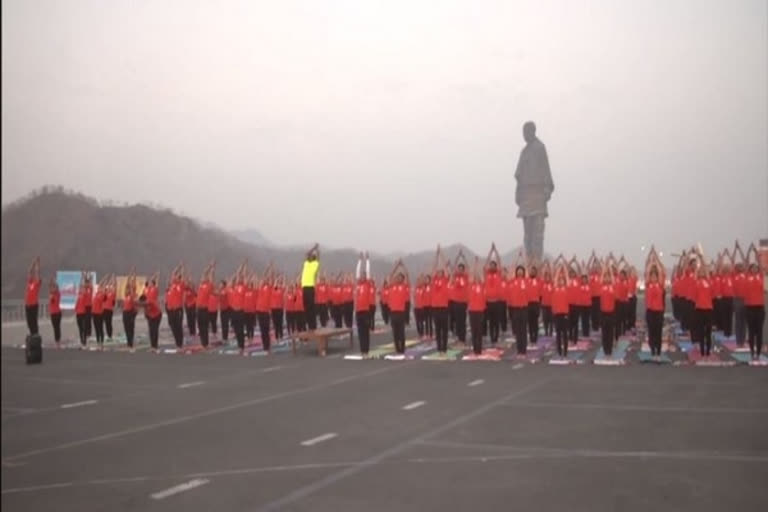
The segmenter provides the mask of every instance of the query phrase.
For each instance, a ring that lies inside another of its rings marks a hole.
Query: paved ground
[[[461,510],[720,510],[735,504],[742,510],[763,510],[768,499],[767,370],[752,367],[712,368],[632,365],[622,367],[522,365],[507,362],[349,361],[336,357],[320,360],[309,347],[296,357],[286,354],[255,358],[206,355],[187,356],[46,350],[44,365],[26,367],[21,349],[2,348],[2,506],[4,510],[183,510],[187,511],[284,510],[318,511]]]

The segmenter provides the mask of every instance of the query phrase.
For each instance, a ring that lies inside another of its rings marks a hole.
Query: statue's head
[[[534,122],[529,121],[524,124],[523,128],[523,132],[524,140],[528,143],[532,142],[536,137],[536,126]]]

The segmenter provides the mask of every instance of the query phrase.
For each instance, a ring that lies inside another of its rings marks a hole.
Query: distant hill
[[[77,193],[64,191],[61,187],[47,187],[2,208],[2,299],[19,299],[23,297],[27,268],[36,255],[41,257],[43,275],[46,280],[58,270],[94,270],[100,275],[109,272],[124,274],[135,266],[139,275],[161,271],[161,278],[165,278],[172,267],[182,260],[194,274],[213,258],[217,260],[217,277],[226,277],[246,258],[257,271],[263,270],[269,262],[288,275],[297,277],[307,249],[275,247],[262,237],[268,245],[249,243],[223,230],[180,215],[156,205],[118,205],[108,202],[101,202]],[[354,271],[359,252],[353,249],[324,250],[321,244],[321,267],[326,275]],[[401,255],[413,276],[432,268],[434,248]],[[390,272],[395,257],[371,254],[372,274],[379,280]],[[467,248],[455,243],[444,248],[444,253],[452,260],[462,247],[471,265],[475,254]],[[248,230],[251,235],[259,234],[257,230]]]
[[[234,230],[229,232],[241,241],[261,247],[274,247],[274,244],[265,237],[256,229],[247,229],[243,230]]]

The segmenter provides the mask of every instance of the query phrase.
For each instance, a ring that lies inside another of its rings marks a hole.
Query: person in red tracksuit
[[[423,340],[425,338],[424,331],[424,308],[423,304],[424,286],[424,278],[422,274],[416,277],[416,284],[414,287],[414,314],[417,332],[418,337]]]
[[[472,347],[475,355],[481,355],[483,342],[483,332],[484,314],[486,307],[486,299],[484,285],[481,272],[479,258],[475,256],[475,262],[473,272],[469,279],[468,288],[468,305],[470,324],[470,328],[472,339]]]
[[[216,287],[213,278],[211,280],[211,289],[209,295],[207,307],[208,311],[209,327],[210,333],[217,336],[217,319],[219,315],[221,290],[225,289],[222,284],[218,290]]]
[[[550,284],[551,288],[551,305],[556,337],[557,352],[560,357],[567,357],[568,353],[569,337],[569,311],[570,307],[568,293],[568,289],[565,264],[561,263],[556,267],[555,282]]]
[[[297,293],[296,292],[295,284],[289,284],[286,290],[284,310],[285,309],[286,324],[287,332],[291,337],[297,331],[296,310],[295,311],[296,297]]]
[[[578,339],[579,307],[579,290],[580,282],[576,271],[573,267],[575,263],[575,257],[567,266],[568,276],[567,288],[569,304],[569,339],[570,343],[575,344]]]
[[[116,300],[116,280],[114,275],[110,275],[110,278],[105,283],[103,313],[104,325],[107,339],[112,340],[113,328],[113,317]]]
[[[432,292],[433,290],[431,276],[427,274],[423,276],[422,303],[422,307],[424,323],[424,332],[425,338],[431,340],[434,336],[434,322],[432,310]]]
[[[180,264],[172,274],[170,285],[167,293],[166,304],[169,325],[177,348],[181,348],[183,344],[183,307],[185,283],[183,279],[182,268],[184,267]]]
[[[295,290],[296,288],[296,293],[294,296],[294,304],[293,306],[295,315],[296,329],[300,332],[305,332],[307,325],[305,314],[306,314],[304,306],[301,282],[299,277],[296,283]]]
[[[54,333],[54,339],[57,347],[58,347],[61,339],[61,322],[60,293],[58,286],[54,278],[51,278],[49,284],[49,312]]]
[[[357,264],[355,276],[357,281],[355,291],[355,299],[356,321],[361,354],[363,358],[368,358],[370,343],[370,323],[372,320],[370,306],[375,301],[375,297],[370,277],[370,261],[367,254],[361,253]],[[363,260],[365,260],[365,268],[363,269]]]
[[[407,270],[401,259],[395,265],[389,279],[390,285],[389,289],[388,304],[390,309],[392,329],[395,347],[398,354],[405,354],[405,327],[406,303],[410,296],[410,287]],[[447,297],[445,297],[445,314],[441,316],[441,327],[444,323],[445,332],[447,337]]]
[[[382,318],[385,325],[389,325],[390,313],[388,304],[389,288],[389,283],[386,277],[383,281],[379,297],[382,314]]]
[[[226,343],[228,340],[229,330],[231,318],[231,307],[229,301],[231,294],[231,288],[234,284],[230,278],[230,284],[226,280],[222,280],[220,286],[218,295],[219,299],[219,308],[221,323],[222,340]]]

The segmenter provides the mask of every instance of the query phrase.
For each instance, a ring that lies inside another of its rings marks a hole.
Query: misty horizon
[[[494,240],[502,253],[522,245],[523,231],[514,200],[514,171],[523,146],[522,123],[533,119],[549,154],[555,187],[545,233],[545,252],[587,255],[594,248],[640,261],[642,245],[673,252],[697,242],[712,250],[768,236],[768,14],[765,1],[729,3],[714,1],[594,2],[583,8],[568,2],[326,3],[203,2],[190,9],[185,2],[3,2],[2,201],[4,205],[46,184],[59,184],[92,197],[130,203],[155,202],[189,217],[234,230],[255,229],[278,246],[299,246],[319,241],[330,247],[353,247],[383,254],[418,251],[459,242],[484,255]]]

